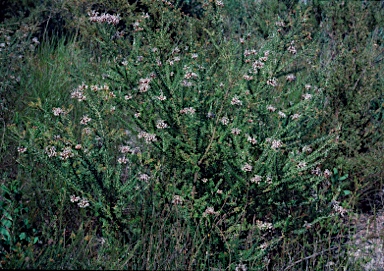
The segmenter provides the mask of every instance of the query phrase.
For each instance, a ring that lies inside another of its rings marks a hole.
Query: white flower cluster
[[[231,133],[235,135],[239,135],[241,132],[241,130],[237,128],[233,128],[232,130],[231,128]]]
[[[64,160],[68,160],[67,159],[74,156],[73,151],[72,153],[72,148],[70,147],[66,147],[62,150],[63,151],[59,153],[60,157],[60,159]]]
[[[312,95],[308,93],[304,94],[303,93],[302,98],[305,100],[310,100],[312,97]]]
[[[155,134],[151,134],[143,131],[139,133],[138,137],[139,139],[144,138],[146,142],[147,143],[156,142],[157,140],[156,136]]]
[[[245,264],[240,263],[235,267],[235,271],[247,271],[247,268]]]
[[[125,153],[127,153],[132,152],[132,151],[130,147],[131,146],[120,146],[119,148],[120,152],[124,154]]]
[[[311,170],[311,174],[319,176],[323,175],[322,174],[321,169],[319,167],[315,167],[317,168]]]
[[[273,229],[273,224],[271,223],[265,222],[258,220],[256,222],[257,229],[258,228],[261,230],[268,230]]]
[[[92,22],[104,23],[116,25],[119,23],[120,19],[120,18],[119,14],[115,15],[104,13],[100,15],[98,14],[100,13],[93,10],[87,14],[91,17],[88,19]]]
[[[197,78],[198,76],[196,73],[192,72],[187,72],[184,77],[186,79]]]
[[[144,30],[141,26],[140,28],[140,22],[139,21],[135,21],[132,25],[134,29],[135,33],[136,32]]]
[[[267,85],[269,85],[273,87],[274,87],[278,86],[278,82],[276,78],[271,78],[267,80]]]
[[[157,96],[157,99],[161,101],[163,101],[167,99],[165,95],[164,97],[164,94],[161,92],[159,96]]]
[[[254,49],[248,50],[250,49],[246,49],[244,52],[244,57],[246,57],[252,55],[257,55],[257,51]]]
[[[129,161],[128,160],[125,156],[118,158],[118,163],[121,164],[125,164]]]
[[[344,215],[349,211],[338,204],[340,203],[336,201],[334,201],[332,202],[333,206],[333,210],[338,213],[343,217],[344,217]]]
[[[104,90],[107,91],[109,90],[109,86],[106,84],[102,85],[104,86],[99,85],[101,86],[95,85],[91,85],[90,88],[92,91],[96,92],[100,90]]]
[[[248,172],[252,171],[253,167],[249,164],[247,162],[242,168],[242,169],[244,172]]]
[[[327,169],[323,172],[324,176],[324,177],[329,178],[332,174],[330,170],[328,169]]]
[[[77,87],[71,94],[71,98],[74,99],[78,99],[78,101],[81,101],[86,100],[86,96],[84,94],[84,90],[88,88],[88,85],[85,85],[83,82],[83,84]]]
[[[143,78],[145,79],[140,79],[139,82],[139,91],[142,93],[147,92],[149,89],[150,87],[149,83],[150,85],[151,79],[149,78]]]
[[[296,80],[296,76],[294,74],[290,74],[286,76],[286,80],[290,82],[295,81]]]
[[[242,101],[236,96],[234,96],[231,101],[231,105],[242,105]]]
[[[243,79],[244,79],[248,81],[249,81],[253,80],[253,76],[245,75],[244,74]]]
[[[274,140],[272,141],[272,145],[271,147],[276,150],[277,149],[283,146],[283,144],[281,140]]]
[[[180,53],[180,49],[177,45],[176,47],[172,49],[172,54],[176,54]]]
[[[267,108],[268,111],[272,112],[276,111],[276,108],[274,106],[270,105],[268,105]]]
[[[53,108],[52,111],[55,116],[64,115],[66,113],[63,109],[59,108]]]
[[[139,180],[144,181],[148,181],[150,178],[150,176],[146,174],[142,173],[140,173],[139,176]]]
[[[49,158],[50,157],[56,157],[57,155],[56,151],[56,147],[54,146],[47,146],[45,149],[45,151]]]
[[[253,137],[249,136],[247,137],[247,141],[251,143],[253,145],[257,144],[257,139]]]
[[[298,119],[301,115],[296,113],[297,114],[293,114],[291,117],[292,120],[294,120]]]
[[[163,129],[168,128],[168,124],[165,123],[164,120],[158,120],[156,124],[156,127],[159,129]]]
[[[278,114],[280,118],[286,118],[286,114],[281,111],[279,111]]]
[[[294,41],[292,41],[290,45],[287,50],[288,50],[288,52],[292,54],[296,54],[297,52],[297,51],[294,45]]]
[[[87,125],[92,119],[87,116],[89,115],[84,115],[81,120],[80,123],[80,124],[85,125]]]
[[[217,6],[222,7],[224,7],[224,5],[223,1],[216,0],[215,2]]]
[[[187,107],[189,108],[185,108],[181,110],[180,111],[181,114],[186,114],[191,115],[195,114],[196,110],[192,107]]]
[[[217,215],[218,213],[214,211],[214,208],[212,207],[207,207],[203,214],[203,216],[212,215]]]
[[[302,96],[304,100],[308,100],[312,99],[312,94],[306,93],[304,94],[302,95],[304,96]]]
[[[308,154],[312,153],[313,150],[312,149],[310,146],[303,146],[302,151],[303,152],[308,153]]]
[[[178,195],[174,195],[173,198],[172,203],[176,205],[182,205],[183,203],[183,199],[182,197]]]
[[[191,82],[187,80],[183,80],[182,83],[183,86],[188,87],[192,87],[193,86],[192,82]]]
[[[228,125],[229,123],[229,119],[226,117],[222,117],[220,120],[220,122],[224,125]]]
[[[254,175],[256,176],[252,177],[250,181],[252,182],[250,183],[254,183],[259,184],[261,182],[262,178],[260,175]]]
[[[252,65],[252,67],[255,72],[259,69],[262,69],[263,68],[265,64],[261,61],[260,60],[256,60]]]
[[[268,58],[270,51],[268,50],[264,52],[264,56],[259,58],[260,61],[265,62],[269,59]]]
[[[17,151],[20,153],[23,153],[27,151],[27,148],[25,147],[17,147]]]
[[[86,198],[82,198],[82,200],[79,196],[71,195],[70,197],[70,201],[74,203],[77,202],[78,202],[78,206],[81,208],[85,208],[89,206],[90,205],[88,200]]]
[[[302,169],[306,167],[307,165],[308,164],[304,161],[302,161],[298,163],[297,167],[298,169]]]

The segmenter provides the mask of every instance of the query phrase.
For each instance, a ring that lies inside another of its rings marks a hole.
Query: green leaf
[[[348,174],[345,175],[339,178],[339,181],[343,181],[347,179],[348,178]]]
[[[0,230],[0,234],[4,236],[5,239],[8,243],[11,239],[11,237],[9,231],[5,228],[1,227]]]
[[[33,241],[33,244],[36,244],[38,242],[39,238],[37,237],[35,237]]]
[[[13,221],[12,217],[8,212],[4,211],[3,214],[8,220]]]
[[[5,220],[5,219],[1,221],[4,226],[4,227],[9,228],[12,226],[12,222],[9,220]]]
[[[344,190],[343,193],[344,191],[344,195],[350,195],[351,193],[351,191],[349,190]]]
[[[4,185],[1,185],[1,188],[5,193],[10,194],[11,194],[10,190]]]
[[[338,172],[337,168],[334,168],[333,170],[335,176],[336,174],[337,176]]]
[[[25,232],[21,233],[19,236],[20,240],[22,240],[26,239],[26,235],[27,236]]]

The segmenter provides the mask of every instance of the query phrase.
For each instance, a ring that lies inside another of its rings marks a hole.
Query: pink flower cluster
[[[281,140],[273,140],[272,143],[271,147],[276,150],[277,149],[283,146],[283,144]]]
[[[274,87],[278,86],[278,82],[276,78],[271,78],[267,80],[267,85],[273,86]]]
[[[248,50],[250,49],[246,49],[244,52],[244,56],[246,57],[252,55],[257,55],[257,51],[254,49]]]
[[[63,151],[59,153],[60,157],[60,159],[64,160],[68,160],[67,159],[74,156],[73,151],[72,153],[72,148],[70,147],[66,147],[62,150]]]
[[[248,172],[252,171],[252,167],[253,168],[250,164],[246,163],[242,168],[242,169],[244,172]]]
[[[262,178],[260,175],[254,175],[256,176],[252,177],[250,181],[252,182],[250,183],[256,183],[257,184],[261,182]]]
[[[235,95],[232,99],[231,101],[231,105],[242,105],[242,101]]]
[[[196,110],[192,107],[187,107],[189,108],[185,108],[181,110],[180,111],[181,114],[186,114],[191,115],[195,114]]]
[[[184,200],[183,199],[182,197],[178,195],[174,195],[173,198],[172,203],[176,205],[182,205]]]
[[[120,18],[119,14],[115,15],[104,13],[99,16],[99,13],[95,11],[92,10],[88,15],[90,16],[89,20],[92,22],[104,23],[116,25],[119,23],[120,19]]]
[[[217,215],[219,213],[215,211],[213,207],[207,207],[203,214],[203,216],[213,215]]]
[[[92,120],[92,119],[87,116],[89,115],[84,115],[81,120],[80,123],[80,124],[84,125],[88,125],[86,124]]]
[[[196,73],[192,72],[187,72],[184,77],[186,79],[197,78],[198,76]]]
[[[64,115],[66,113],[63,109],[59,108],[53,108],[52,111],[55,116]]]
[[[138,137],[139,139],[144,138],[146,142],[147,143],[156,142],[157,140],[156,136],[155,134],[151,134],[143,131],[139,133]]]
[[[142,93],[147,92],[149,89],[150,87],[149,83],[150,85],[151,79],[149,78],[143,78],[145,79],[140,79],[139,82],[139,91]]]
[[[296,54],[297,52],[297,51],[294,45],[294,41],[293,40],[287,50],[292,54]]]
[[[88,85],[87,85],[83,83],[84,84],[79,85],[71,94],[71,98],[73,98],[73,99],[75,98],[79,100],[77,101],[81,101],[86,100],[86,96],[84,94],[84,90],[88,89]]]
[[[251,143],[253,145],[257,144],[257,139],[253,137],[249,136],[247,137],[247,141]]]

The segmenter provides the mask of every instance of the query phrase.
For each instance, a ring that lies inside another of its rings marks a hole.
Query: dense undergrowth
[[[351,259],[347,242],[353,229],[348,222],[356,214],[382,208],[383,154],[383,117],[384,111],[383,80],[383,3],[362,1],[149,1],[106,0],[102,1],[65,0],[61,1],[5,1],[0,31],[1,85],[1,177],[0,264],[2,268],[90,269],[287,270],[359,270],[366,259]]]

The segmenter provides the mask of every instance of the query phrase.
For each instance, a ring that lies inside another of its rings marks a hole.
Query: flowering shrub
[[[122,266],[135,269],[201,269],[215,267],[239,270],[277,268],[273,260],[296,239],[322,235],[323,223],[336,222],[347,217],[349,210],[341,200],[342,182],[348,177],[340,177],[327,168],[334,165],[327,157],[338,144],[340,129],[334,129],[329,132],[323,126],[329,102],[327,85],[310,71],[318,65],[316,51],[309,34],[301,38],[307,25],[297,26],[308,18],[305,12],[289,19],[273,17],[274,23],[264,24],[250,20],[243,0],[240,13],[244,15],[244,25],[230,15],[232,2],[204,1],[196,5],[198,18],[180,12],[178,4],[165,1],[140,1],[145,8],[130,15],[115,8],[91,10],[81,23],[92,29],[98,60],[104,64],[102,71],[85,76],[71,75],[71,88],[67,89],[64,99],[39,100],[28,103],[41,118],[31,118],[11,127],[20,140],[16,150],[20,165],[31,175],[37,172],[63,191],[57,209],[66,214],[70,228],[87,226],[87,232],[96,235],[109,256],[115,243],[127,245],[121,257],[125,262]],[[266,7],[253,2],[249,3],[249,10],[261,10]],[[71,236],[65,225],[63,237]],[[344,189],[345,196],[352,192]]]
[[[261,261],[270,240],[278,240],[289,227],[299,227],[304,223],[302,219],[304,213],[308,222],[320,217],[320,208],[324,208],[333,195],[316,196],[327,181],[321,165],[334,145],[332,136],[312,138],[313,128],[321,122],[324,97],[322,90],[305,84],[309,78],[301,78],[299,73],[282,78],[277,71],[283,69],[292,72],[289,63],[301,55],[294,42],[277,33],[265,43],[259,44],[256,38],[249,37],[247,41],[227,40],[220,34],[214,35],[208,31],[203,35],[188,40],[181,39],[175,44],[169,34],[170,26],[165,20],[159,31],[153,32],[148,27],[152,20],[149,15],[133,26],[135,30],[132,37],[136,42],[122,48],[136,53],[116,55],[105,78],[77,86],[70,92],[71,104],[68,108],[56,107],[46,112],[53,120],[52,124],[45,125],[39,124],[35,132],[43,135],[38,144],[28,146],[30,152],[60,177],[63,183],[73,194],[69,200],[95,213],[108,231],[121,232],[125,238],[131,238],[141,226],[131,221],[146,217],[145,210],[128,216],[125,211],[131,203],[148,205],[145,201],[149,191],[158,205],[152,207],[159,211],[163,209],[172,213],[169,204],[177,205],[183,217],[194,217],[207,224],[195,224],[189,220],[190,227],[200,227],[202,234],[211,234],[218,252],[226,252],[230,243],[236,240],[238,248],[244,241],[239,236],[231,241],[233,227],[239,227],[240,232],[252,227],[259,232],[269,230],[270,234],[252,236],[254,242],[248,251],[253,251],[264,244],[258,257]],[[98,24],[104,40],[110,40],[116,30],[107,26],[103,30],[103,24],[117,25],[119,18],[91,12],[90,21]],[[102,44],[109,53],[121,50],[121,43],[109,42]],[[221,4],[217,4],[217,11],[211,10],[215,20],[220,17]],[[196,19],[185,18],[185,25],[192,25]],[[212,249],[203,243],[203,251]],[[202,45],[202,40],[209,38],[209,42]],[[193,260],[199,254],[191,254]],[[290,216],[295,219],[288,223]],[[226,263],[228,256],[223,256]]]

